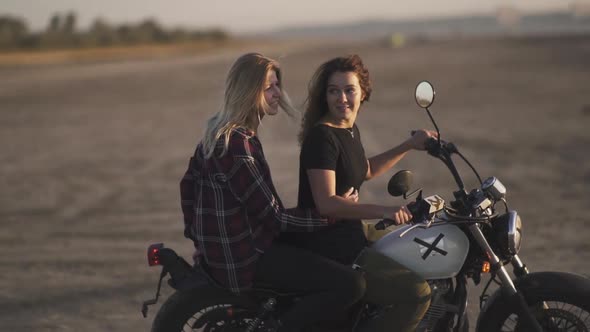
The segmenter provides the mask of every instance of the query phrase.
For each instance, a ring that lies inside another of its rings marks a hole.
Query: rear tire
[[[204,331],[219,332],[225,332],[241,330],[245,329],[246,324],[256,316],[256,309],[255,305],[244,298],[236,296],[228,292],[212,288],[200,288],[187,291],[176,292],[167,299],[158,312],[154,320],[151,331],[156,332]],[[198,319],[204,324],[198,329],[194,326]]]

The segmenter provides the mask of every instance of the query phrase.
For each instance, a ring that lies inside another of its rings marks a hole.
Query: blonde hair
[[[226,78],[224,97],[221,110],[209,119],[202,143],[205,158],[210,158],[213,154],[220,138],[224,139],[224,144],[219,156],[223,156],[227,152],[231,131],[236,128],[243,127],[255,131],[261,120],[260,114],[266,114],[269,107],[264,97],[264,92],[268,71],[275,70],[281,92],[279,100],[279,105],[289,116],[293,116],[296,112],[291,103],[288,96],[282,87],[282,76],[278,62],[258,53],[249,53],[241,56],[234,62]]]

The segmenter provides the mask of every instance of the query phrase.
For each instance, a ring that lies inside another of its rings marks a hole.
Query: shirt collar
[[[246,138],[251,138],[255,136],[255,132],[245,127],[237,127],[233,130],[240,134]]]

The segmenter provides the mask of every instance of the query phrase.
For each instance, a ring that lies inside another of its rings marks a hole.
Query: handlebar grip
[[[440,140],[440,146],[438,140],[434,138],[430,138],[426,141],[425,145],[425,149],[430,155],[435,156],[435,157],[439,155],[441,151],[440,152],[441,149],[447,153],[448,154],[458,153],[458,149],[456,147],[452,142],[448,142],[443,140]]]
[[[411,219],[407,222],[410,223],[417,219],[415,218],[421,213],[420,209],[420,205],[416,202],[411,202],[407,204],[408,211],[409,210],[412,215],[412,219]],[[383,219],[376,223],[374,227],[377,230],[383,230],[391,226],[396,224],[395,220],[391,219]]]
[[[425,143],[425,148],[427,152],[432,154],[436,152],[437,151],[439,147],[438,142],[436,139],[431,137]]]
[[[393,225],[395,225],[395,221],[390,219],[384,219],[380,221],[374,226],[376,230],[383,230]]]

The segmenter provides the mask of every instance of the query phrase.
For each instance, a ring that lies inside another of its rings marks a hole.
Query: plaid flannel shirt
[[[235,128],[231,134],[227,153],[221,157],[217,157],[225,142],[221,138],[217,143],[214,156],[206,160],[200,143],[180,184],[182,209],[184,216],[185,236],[193,240],[214,279],[232,291],[237,293],[252,286],[258,258],[271,244],[280,231],[313,231],[329,225],[328,220],[320,217],[314,210],[285,209],[277,194],[271,179],[270,170],[264,156],[261,144],[254,133],[244,128]]]

